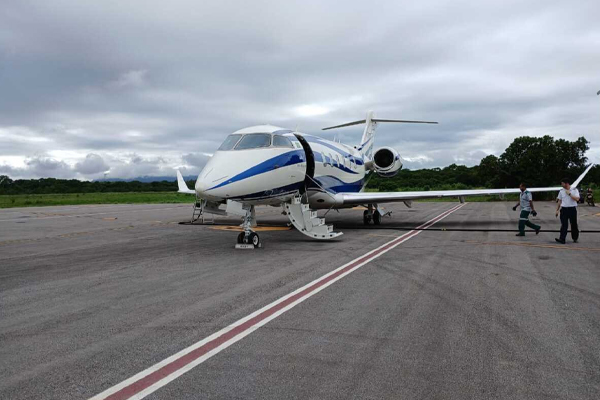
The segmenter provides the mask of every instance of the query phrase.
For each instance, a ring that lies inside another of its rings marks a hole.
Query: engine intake
[[[392,148],[388,147],[383,147],[378,149],[374,152],[373,159],[373,168],[376,173],[380,176],[385,177],[392,177],[396,175],[402,167],[402,163],[398,152]]]

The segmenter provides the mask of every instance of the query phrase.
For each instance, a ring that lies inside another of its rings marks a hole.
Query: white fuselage
[[[223,145],[226,149],[218,150],[209,161],[199,175],[195,187],[196,193],[201,197],[214,202],[223,202],[231,200],[254,205],[262,204],[277,205],[306,190],[311,208],[325,208],[341,206],[341,199],[336,193],[358,192],[363,189],[367,172],[363,156],[360,151],[350,146],[309,135],[268,125],[262,125],[243,129],[233,133],[228,139],[233,145]],[[261,147],[247,148],[241,145],[255,139],[266,140],[265,134],[271,135],[271,144],[261,143]],[[241,141],[247,134],[254,137]]]

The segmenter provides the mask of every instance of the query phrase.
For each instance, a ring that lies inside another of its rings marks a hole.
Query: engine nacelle
[[[392,177],[396,175],[402,167],[403,165],[400,159],[400,156],[398,152],[392,148],[388,147],[383,147],[378,149],[374,152],[373,159],[373,169],[379,176],[386,177]]]

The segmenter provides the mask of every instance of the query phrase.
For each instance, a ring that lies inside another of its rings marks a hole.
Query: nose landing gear
[[[254,248],[262,247],[262,242],[261,244],[259,236],[256,232],[250,231],[246,232],[240,232],[237,238],[237,243],[236,248],[247,248],[244,246],[251,246]]]
[[[251,229],[256,226],[255,208],[252,205],[250,208],[246,209],[246,213],[241,227],[245,230],[239,234],[237,238],[237,243],[235,247],[241,249],[251,249],[263,247],[258,234]]]

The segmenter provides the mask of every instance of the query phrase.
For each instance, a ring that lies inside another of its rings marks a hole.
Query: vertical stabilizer
[[[377,127],[377,123],[374,119],[374,111],[368,111],[366,116],[365,123],[365,127],[360,144],[357,149],[362,152],[362,153],[368,160],[372,160],[373,152],[375,131]]]

